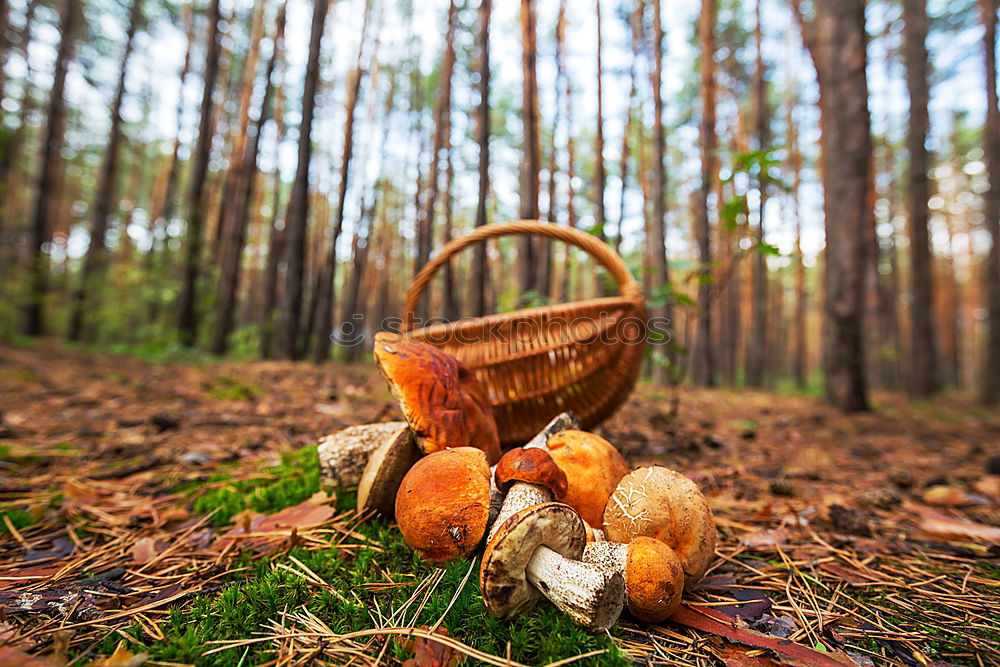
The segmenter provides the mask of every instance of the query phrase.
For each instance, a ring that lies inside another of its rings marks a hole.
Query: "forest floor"
[[[644,627],[624,619],[609,634],[587,635],[547,605],[509,624],[490,618],[481,602],[473,562],[433,570],[411,553],[392,524],[353,515],[353,493],[321,494],[314,444],[318,437],[351,424],[398,418],[396,408],[371,364],[317,366],[274,362],[156,363],[40,343],[34,347],[0,347],[0,665],[129,664],[304,664],[312,660],[364,664],[415,658],[416,665],[452,665],[462,654],[492,664],[567,662],[610,664],[1000,664],[1000,413],[983,411],[962,397],[945,396],[922,404],[879,393],[871,413],[844,417],[814,397],[748,391],[680,389],[677,416],[666,393],[643,385],[623,409],[598,430],[634,464],[657,462],[682,471],[701,485],[718,520],[718,558],[701,586],[687,597],[682,620]]]

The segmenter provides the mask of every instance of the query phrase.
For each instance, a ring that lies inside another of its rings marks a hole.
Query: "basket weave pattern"
[[[559,413],[570,410],[580,418],[585,428],[592,428],[612,414],[633,390],[642,363],[646,330],[646,310],[640,287],[616,252],[594,236],[575,229],[536,221],[525,220],[487,225],[447,244],[415,277],[405,300],[402,330],[408,336],[437,346],[469,366],[486,390],[494,411],[502,443],[506,446],[525,443]],[[414,312],[423,293],[435,272],[461,250],[494,237],[532,233],[581,247],[609,271],[619,285],[619,295],[522,310],[415,328]]]

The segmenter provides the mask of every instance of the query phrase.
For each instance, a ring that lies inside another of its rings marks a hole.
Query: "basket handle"
[[[404,308],[402,331],[411,331],[414,327],[414,312],[423,293],[435,273],[457,253],[472,245],[497,237],[520,234],[532,234],[556,239],[580,248],[589,254],[608,270],[617,282],[621,297],[635,299],[641,297],[641,289],[622,259],[612,248],[593,235],[575,228],[532,220],[518,220],[504,223],[493,223],[479,227],[467,235],[450,241],[416,275],[407,293]]]

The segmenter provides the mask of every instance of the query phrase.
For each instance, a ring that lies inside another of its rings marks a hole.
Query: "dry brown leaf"
[[[750,549],[772,549],[777,546],[786,544],[788,540],[788,533],[783,529],[774,529],[770,530],[765,530],[743,536],[740,540],[741,543]]]
[[[130,548],[129,552],[132,558],[132,562],[136,564],[143,565],[153,560],[157,555],[157,551],[154,538],[146,537],[139,540]]]
[[[112,655],[96,659],[86,664],[85,667],[137,667],[143,664],[148,659],[148,655],[145,653],[134,654],[125,648],[125,641],[120,641]]]
[[[290,533],[321,526],[333,516],[336,510],[327,503],[331,500],[325,493],[319,492],[300,504],[286,508],[274,514],[265,516],[249,512],[241,513],[234,517],[235,527],[217,541],[216,546],[219,550],[226,550],[233,542],[246,541],[258,552],[270,551],[276,548]],[[240,538],[245,535],[250,537]]]
[[[29,654],[17,647],[12,645],[0,646],[0,665],[7,667],[62,667],[63,661],[51,656],[38,656]]]
[[[457,651],[449,646],[425,637],[415,637],[415,638],[400,641],[404,649],[413,653],[413,657],[403,663],[403,667],[456,667],[461,656]],[[440,627],[433,633],[448,636],[450,635],[446,627]],[[422,626],[422,630],[429,630],[429,626]]]
[[[963,519],[956,518],[930,509],[913,506],[914,511],[920,516],[919,528],[931,536],[941,539],[969,540],[980,543],[1000,544],[1000,528]]]

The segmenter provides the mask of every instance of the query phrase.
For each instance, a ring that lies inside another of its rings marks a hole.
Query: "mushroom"
[[[675,552],[660,540],[647,537],[638,537],[627,544],[603,541],[586,544],[582,559],[622,575],[624,579],[628,611],[637,619],[652,623],[658,623],[668,618],[679,606],[684,584],[684,573],[679,559]]]
[[[485,391],[468,368],[455,358],[434,346],[391,333],[380,332],[375,335],[374,353],[376,361],[415,435],[420,449],[427,454],[453,447],[470,446],[484,451],[490,464],[495,463],[500,457],[499,435],[491,407]]]
[[[496,485],[500,492],[506,494],[489,536],[490,540],[507,517],[524,508],[558,499],[564,496],[568,485],[565,473],[557,467],[546,449],[534,448],[516,448],[507,452],[496,466],[494,476]]]
[[[404,477],[395,501],[395,513],[399,528],[407,543],[424,558],[436,564],[440,564],[469,556],[481,542],[486,529],[490,513],[490,468],[482,451],[472,447],[460,447],[433,453],[418,460]]]
[[[685,575],[685,588],[690,589],[702,578],[714,556],[716,536],[714,518],[705,498],[695,483],[680,473],[658,466],[637,469],[622,479],[608,501],[604,514],[604,533],[610,542],[627,543],[639,536],[649,536],[660,540],[677,553]]]
[[[352,426],[322,437],[318,444],[318,452],[319,466],[322,480],[326,485],[342,488],[357,485],[373,452],[388,441],[394,440],[409,429],[405,422],[387,422]]]
[[[392,422],[401,426],[396,430],[391,432],[369,458],[358,483],[357,506],[359,513],[374,510],[389,518],[393,515],[396,495],[404,477],[421,455],[411,429],[403,422]]]
[[[484,601],[491,614],[502,619],[514,617],[529,609],[544,596],[577,623],[593,631],[609,629],[620,616],[624,604],[625,586],[621,574],[580,561],[586,541],[584,525],[578,514],[566,504],[550,502],[523,508],[509,516],[501,525],[485,549],[480,574],[480,583]]]
[[[547,445],[554,461],[566,474],[569,484],[564,502],[578,511],[583,519],[594,528],[602,528],[604,509],[608,499],[621,479],[630,472],[629,466],[611,443],[597,435],[579,430],[563,430],[548,438]]]

